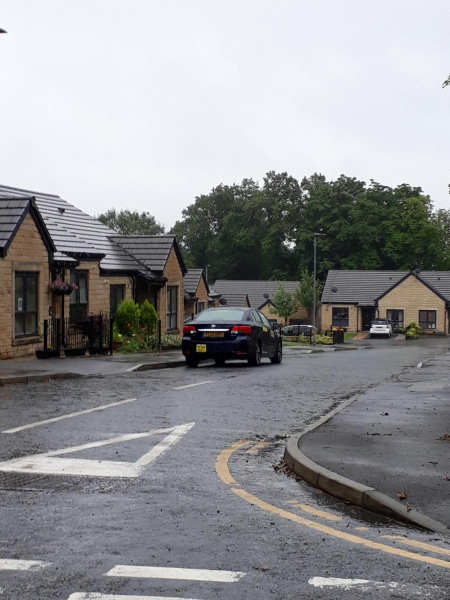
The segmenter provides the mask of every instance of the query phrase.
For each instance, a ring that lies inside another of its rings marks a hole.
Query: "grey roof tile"
[[[217,280],[213,286],[213,290],[226,299],[229,306],[244,306],[247,295],[251,306],[257,308],[263,305],[267,301],[263,294],[268,294],[270,300],[277,292],[279,281],[261,280],[262,281],[251,280]],[[284,281],[285,289],[291,293],[295,292],[299,286],[299,281]]]
[[[184,288],[187,293],[195,295],[201,278],[203,274],[203,269],[188,269],[188,270],[184,278]]]

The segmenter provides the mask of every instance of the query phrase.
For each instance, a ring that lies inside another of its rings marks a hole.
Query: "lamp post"
[[[317,236],[323,236],[326,234],[318,233],[313,233],[314,245],[314,271],[313,294],[313,345],[316,346],[316,285],[317,255]]]

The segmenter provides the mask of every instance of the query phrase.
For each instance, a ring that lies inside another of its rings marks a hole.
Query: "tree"
[[[314,275],[306,269],[304,269],[301,274],[300,283],[296,293],[296,297],[299,304],[301,306],[307,311],[310,321],[314,311],[313,307],[314,305]],[[324,284],[320,281],[316,281],[316,312],[318,305],[319,307]]]
[[[135,234],[142,235],[159,235],[165,232],[164,226],[156,220],[154,216],[147,212],[129,211],[128,209],[117,211],[113,208],[101,214],[97,217],[100,222],[122,235],[131,235]]]
[[[289,317],[299,309],[299,303],[295,293],[291,294],[290,292],[286,291],[284,283],[279,282],[277,291],[273,297],[274,308],[270,308],[270,313],[278,315],[284,319],[285,326]]]

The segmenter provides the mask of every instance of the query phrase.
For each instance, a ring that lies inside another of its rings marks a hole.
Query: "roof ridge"
[[[0,192],[3,187],[6,190],[12,190],[29,193],[33,195],[44,195],[50,197],[59,198],[61,197],[57,195],[44,192],[40,192],[27,189],[10,186],[4,185],[5,184],[0,184]]]

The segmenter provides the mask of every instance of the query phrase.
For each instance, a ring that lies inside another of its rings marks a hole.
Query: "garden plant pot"
[[[113,349],[114,351],[118,351],[122,346],[123,345],[123,341],[113,341]]]
[[[85,356],[86,352],[86,349],[73,349],[67,348],[64,350],[64,354],[67,356]]]

